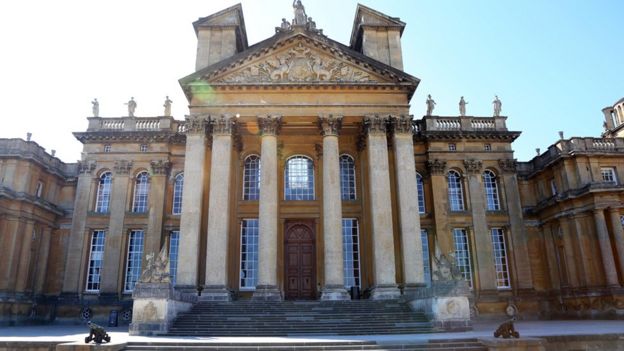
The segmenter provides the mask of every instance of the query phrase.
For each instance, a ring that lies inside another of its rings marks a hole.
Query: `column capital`
[[[274,136],[278,135],[281,128],[282,122],[282,115],[259,115],[257,118],[259,127],[262,135],[270,135]]]
[[[498,162],[500,168],[503,172],[508,173],[516,173],[517,165],[517,161],[514,159],[499,159]]]
[[[430,174],[444,174],[446,170],[446,161],[436,159],[432,161],[427,161],[427,170],[428,168]]]
[[[133,163],[132,161],[122,160],[118,160],[120,161],[115,161],[114,166],[113,168],[116,175],[128,175],[132,169]]]
[[[329,114],[325,115],[322,114],[318,116],[318,126],[320,130],[322,136],[338,136],[340,132],[342,125],[342,116],[338,115],[334,116],[333,114]]]
[[[235,130],[236,123],[234,117],[228,114],[224,114],[219,117],[210,119],[210,125],[212,126],[211,135],[232,135]]]
[[[199,114],[189,115],[185,116],[185,134],[205,134],[210,119],[209,115]]]
[[[376,115],[369,115],[365,116],[363,122],[364,132],[370,135],[384,135],[386,134],[389,118],[375,114]]]
[[[611,213],[620,213],[620,208],[618,207],[609,207],[608,210]]]
[[[152,170],[152,174],[155,175],[167,175],[171,167],[171,162],[167,160],[152,160],[150,163]]]
[[[411,135],[413,132],[413,123],[414,123],[412,115],[401,115],[399,116],[390,116],[391,122],[393,126],[393,130],[395,135],[400,134],[406,134]]]
[[[83,161],[78,161],[78,173],[80,174],[84,174],[88,175],[92,174],[96,167],[96,161],[95,161],[81,160]]]
[[[480,172],[482,168],[482,161],[481,161],[474,159],[468,159],[463,161],[466,172],[470,174],[476,174]]]

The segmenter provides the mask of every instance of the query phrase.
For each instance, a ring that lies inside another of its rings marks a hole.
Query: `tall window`
[[[487,211],[496,211],[500,210],[500,206],[499,193],[497,183],[497,178],[495,174],[490,170],[486,170],[482,175],[485,191],[487,206]]]
[[[472,277],[471,264],[470,251],[468,239],[466,229],[456,228],[453,231],[453,235],[455,248],[455,252],[456,264],[458,268],[462,273],[470,288],[473,288]]]
[[[416,179],[418,195],[418,199],[417,197],[418,203],[419,213],[423,215],[426,211],[425,201],[424,186],[424,182],[422,176],[418,173],[416,173]]]
[[[465,209],[464,205],[463,190],[461,175],[456,171],[452,170],[449,171],[447,176],[448,190],[449,203],[451,211],[464,211]]]
[[[314,200],[314,169],[312,160],[310,158],[303,156],[294,156],[287,160],[285,171],[285,200]]]
[[[174,182],[173,197],[173,201],[172,212],[174,215],[181,214],[182,204],[183,189],[184,179],[184,174],[180,172],[175,178]]]
[[[344,278],[344,284],[346,288],[354,287],[360,287],[360,264],[359,241],[359,228],[357,219],[353,218],[342,218],[343,236],[343,256]]]
[[[506,245],[504,235],[504,231],[500,228],[492,228],[491,232],[496,274],[496,283],[498,289],[506,289],[510,288],[509,270],[508,265],[506,251]]]
[[[257,283],[258,267],[258,238],[259,230],[258,219],[243,219],[241,223],[241,247],[240,270],[240,289],[254,289]]]
[[[356,200],[356,189],[355,170],[355,166],[354,159],[350,156],[345,154],[340,156],[340,170],[341,192],[341,196],[342,200]]]
[[[105,236],[105,231],[101,230],[97,230],[92,233],[91,241],[86,283],[86,292],[97,292],[100,288],[101,272],[103,260]]]
[[[260,180],[260,157],[256,155],[249,155],[245,160],[244,164],[243,185],[243,200],[259,200]]]
[[[429,286],[431,285],[431,275],[430,254],[428,238],[428,234],[426,229],[421,229],[421,235],[422,247],[423,259],[424,277],[426,285]]]
[[[603,182],[613,184],[618,184],[617,179],[615,171],[615,169],[610,167],[605,167],[601,168],[601,173]]]
[[[142,261],[144,241],[144,234],[143,230],[132,230],[129,237],[127,261],[126,262],[126,269],[124,291],[127,292],[131,292],[139,279],[142,271]]]
[[[180,234],[180,230],[175,230],[170,233],[169,250],[169,254],[170,274],[171,282],[175,287],[177,274],[179,244]]]
[[[109,211],[110,198],[111,194],[112,176],[112,172],[104,172],[99,178],[97,194],[96,199],[96,203],[95,212],[104,213]]]
[[[148,204],[149,182],[149,174],[145,171],[140,173],[136,176],[134,194],[134,198],[132,212],[138,213],[142,213],[147,212]]]
[[[44,188],[43,182],[39,181],[37,183],[35,194],[36,198],[41,198],[43,193],[43,186]]]

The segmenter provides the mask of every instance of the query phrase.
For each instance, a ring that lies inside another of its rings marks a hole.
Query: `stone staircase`
[[[397,300],[381,301],[365,300],[343,301],[303,301],[259,302],[242,300],[231,302],[199,302],[188,312],[179,315],[166,335],[175,336],[289,336],[312,335],[354,335],[430,333],[436,331],[423,314],[413,312],[407,304]]]

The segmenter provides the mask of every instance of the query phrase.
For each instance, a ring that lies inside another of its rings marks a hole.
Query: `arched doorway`
[[[316,273],[315,244],[314,221],[307,221],[299,220],[285,222],[285,241],[284,245],[285,259],[285,298],[290,300],[303,299],[316,299]]]

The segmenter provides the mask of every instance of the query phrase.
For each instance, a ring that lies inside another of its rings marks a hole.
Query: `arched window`
[[[448,194],[450,209],[452,211],[464,211],[465,209],[464,205],[463,190],[461,175],[456,171],[452,170],[447,173],[448,190]]]
[[[417,196],[419,211],[420,214],[424,214],[426,211],[425,201],[424,186],[424,182],[422,176],[418,173],[416,173],[416,177],[418,196]]]
[[[132,212],[138,213],[142,213],[147,212],[148,206],[149,180],[149,176],[147,172],[143,171],[136,176],[133,203]]]
[[[494,172],[490,170],[486,170],[482,175],[485,191],[487,206],[487,211],[496,211],[500,210],[500,203],[497,182],[497,178]]]
[[[174,183],[173,196],[173,200],[172,213],[175,215],[181,214],[183,190],[184,176],[182,172],[175,177]]]
[[[350,156],[345,154],[340,156],[339,162],[340,166],[341,195],[342,200],[355,200],[356,198],[355,166],[354,159]]]
[[[104,213],[109,211],[110,198],[111,194],[112,176],[112,172],[105,172],[99,177],[97,194],[96,201],[95,212]]]
[[[285,170],[285,200],[314,200],[314,168],[312,160],[310,158],[303,156],[294,156],[287,160]]]
[[[260,180],[260,157],[256,155],[251,155],[246,158],[244,163],[243,186],[243,200],[259,200]]]

